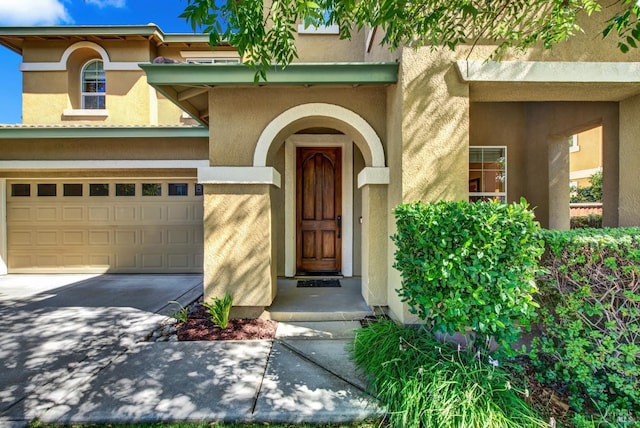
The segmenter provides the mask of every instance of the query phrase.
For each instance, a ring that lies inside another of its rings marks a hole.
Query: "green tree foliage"
[[[573,191],[569,202],[575,203],[588,202],[602,202],[602,171],[593,174],[590,178],[590,186],[584,187],[579,187]]]
[[[380,27],[384,33],[384,43],[392,49],[405,45],[416,47],[428,45],[454,48],[462,43],[474,44],[482,40],[491,41],[498,46],[494,54],[497,58],[507,49],[524,50],[538,43],[547,48],[581,31],[578,21],[580,15],[608,11],[609,15],[603,17],[603,35],[616,34],[620,37],[619,47],[624,52],[635,46],[640,37],[639,8],[635,0],[502,0],[480,2],[472,0],[425,0],[417,2],[404,0],[188,0],[182,16],[193,28],[210,34],[210,43],[215,46],[224,40],[237,48],[240,54],[246,57],[248,64],[257,68],[264,79],[266,67],[274,63],[288,65],[297,55],[294,39],[298,23],[302,22],[305,26],[338,25],[341,38],[350,39],[352,31],[368,27]]]

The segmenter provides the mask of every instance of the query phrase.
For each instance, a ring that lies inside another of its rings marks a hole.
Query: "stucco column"
[[[222,297],[226,291],[233,296],[233,307],[265,307],[271,304],[275,296],[277,283],[276,273],[276,244],[274,218],[272,211],[272,189],[280,184],[280,176],[271,168],[231,167],[200,168],[198,172],[199,182],[204,183],[204,297],[206,302],[212,297]]]
[[[375,185],[369,184],[362,187],[362,278],[362,295],[369,306],[387,305],[387,244],[388,240],[386,203],[387,195],[387,185]]]
[[[619,168],[619,226],[640,226],[640,186],[640,123],[638,119],[640,112],[640,96],[636,96],[620,102],[620,111]]]
[[[570,179],[569,142],[568,137],[560,137],[556,138],[551,138],[548,143],[549,199],[549,229],[570,230],[570,209],[569,205],[570,195]]]
[[[397,195],[390,193],[393,204],[420,201],[426,202],[468,200],[469,138],[469,111],[470,105],[468,84],[461,82],[455,70],[455,55],[446,49],[434,50],[424,48],[419,50],[407,49],[402,51],[401,85],[403,91],[401,103],[402,112],[400,136],[401,154],[390,148],[389,161],[392,181],[400,179],[400,183],[391,183],[390,187],[401,192],[401,200],[397,200]],[[401,284],[400,275],[395,269],[389,268],[388,305],[392,316],[405,323],[418,322],[417,318],[410,313],[408,305],[400,299],[395,291]],[[389,262],[393,263],[393,248],[389,248]],[[395,226],[391,225],[388,232],[393,234]]]
[[[7,235],[6,212],[6,179],[0,179],[0,275],[4,275],[8,273]]]

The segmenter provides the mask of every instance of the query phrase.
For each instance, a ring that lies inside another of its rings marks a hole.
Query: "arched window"
[[[81,109],[106,109],[106,77],[102,60],[91,60],[85,64],[82,70],[81,95],[82,104]]]

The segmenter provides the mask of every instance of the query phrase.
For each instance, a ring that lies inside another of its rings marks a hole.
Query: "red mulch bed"
[[[211,321],[209,315],[203,306],[197,305],[190,313],[186,322],[176,324],[178,341],[204,341],[227,340],[250,340],[273,339],[275,336],[277,326],[277,322],[272,320],[258,319],[230,319],[227,328],[223,330],[221,329]]]

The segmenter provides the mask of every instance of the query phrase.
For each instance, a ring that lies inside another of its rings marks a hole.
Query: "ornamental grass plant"
[[[388,418],[391,426],[407,428],[416,427],[460,428],[477,427],[505,428],[540,427],[548,426],[532,409],[525,400],[528,394],[525,388],[519,388],[517,382],[504,367],[484,354],[462,351],[449,344],[439,342],[428,330],[401,326],[390,320],[381,320],[357,332],[352,353],[355,361],[367,378],[371,393],[378,397],[388,410]]]

